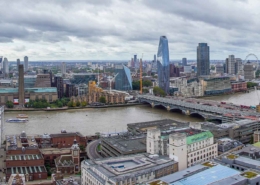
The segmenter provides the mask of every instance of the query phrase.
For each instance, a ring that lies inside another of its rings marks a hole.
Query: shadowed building
[[[24,88],[24,70],[23,65],[19,65],[19,100],[18,98],[19,105],[23,106],[25,101]]]
[[[199,45],[197,47],[197,76],[211,75],[210,74],[210,63],[209,46],[208,47],[207,43],[199,43]]]
[[[167,93],[169,92],[169,88],[170,84],[169,85],[170,75],[169,60],[169,56],[168,41],[166,36],[161,36],[160,38],[158,50],[157,57],[157,67],[158,79],[159,87],[161,88]]]

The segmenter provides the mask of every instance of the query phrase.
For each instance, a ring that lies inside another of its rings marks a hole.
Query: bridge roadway
[[[178,99],[166,98],[149,95],[138,95],[138,98],[140,102],[144,103],[146,102],[152,105],[152,107],[159,106],[159,105],[163,106],[168,110],[172,110],[177,109],[181,110],[185,113],[190,115],[196,113],[201,115],[204,117],[208,117],[208,115],[222,115],[229,114],[239,116],[247,116],[260,117],[260,114],[256,112],[250,111],[235,110],[224,108],[226,107],[211,106],[209,105],[199,104],[196,102],[189,102],[185,101],[185,99],[180,100]]]

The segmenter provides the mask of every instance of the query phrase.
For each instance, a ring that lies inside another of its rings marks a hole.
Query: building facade
[[[229,57],[227,59],[227,73],[230,74],[236,74],[236,65],[235,56],[233,55],[229,55]]]
[[[252,63],[249,62],[245,64],[244,67],[244,76],[245,80],[251,80],[255,79],[255,74],[254,67]]]
[[[54,87],[58,88],[57,89],[58,98],[61,99],[62,98],[64,93],[64,89],[63,78],[59,76],[55,76],[54,79]]]
[[[25,103],[25,96],[24,81],[24,69],[23,65],[19,65],[19,88],[18,86],[19,95],[18,99],[19,105],[23,106]]]
[[[247,89],[247,82],[243,81],[231,81],[231,85],[232,91],[237,92],[242,91],[246,91]]]
[[[214,141],[214,135],[209,131],[205,131],[197,129],[189,128],[180,129],[172,130],[170,134],[166,132],[162,131],[158,129],[154,129],[148,130],[147,137],[147,153],[155,154],[170,155],[168,156],[178,162],[179,170],[182,170],[195,164],[212,159],[218,155],[217,150],[217,145]]]
[[[187,64],[187,58],[182,58],[182,66],[186,66]]]
[[[7,58],[4,58],[3,65],[3,73],[5,78],[8,78],[9,76],[9,63]]]
[[[169,55],[168,40],[166,36],[161,36],[160,38],[158,50],[157,57],[157,67],[158,81],[159,87],[163,89],[166,93],[169,93],[170,81],[169,83],[170,77]]]
[[[197,76],[203,76],[210,75],[210,49],[208,45],[206,44],[208,43],[199,43],[199,45],[197,47]]]
[[[201,79],[201,82],[203,87],[204,95],[209,95],[220,94],[227,93],[231,92],[231,87],[230,78],[228,77],[218,77],[216,78],[209,78]]]
[[[63,62],[61,64],[61,74],[64,76],[66,73],[66,64],[67,63]]]
[[[38,74],[36,78],[36,82],[34,87],[51,87],[51,85],[50,74]]]
[[[91,185],[99,185],[103,184],[118,185],[127,184],[131,185],[144,184],[144,182],[165,176],[166,175],[174,173],[178,171],[178,162],[172,160],[167,157],[163,156],[155,156],[153,155],[147,156],[143,154],[139,154],[135,155],[121,157],[91,160],[86,160],[81,163],[81,184],[86,185],[90,184]]]
[[[116,65],[115,68],[115,73],[118,74],[115,79],[115,88],[116,90],[127,91],[132,90],[132,78],[131,74],[130,69],[123,65]]]

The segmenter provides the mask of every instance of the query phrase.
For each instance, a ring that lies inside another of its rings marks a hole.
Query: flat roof
[[[61,149],[57,148],[44,148],[40,149],[40,150],[43,155],[54,154],[69,154],[71,153],[71,149],[69,148],[59,148]]]
[[[47,87],[43,88],[25,88],[25,93],[46,93],[50,92],[51,93],[55,93],[57,92],[57,88],[55,87]],[[0,88],[0,94],[9,93],[18,93],[18,88]]]
[[[209,168],[201,172],[197,173],[193,175],[182,179],[172,183],[169,185],[191,185],[196,184],[203,185],[207,185],[217,181],[219,181],[232,176],[240,174],[240,172],[231,168],[221,165],[216,165],[216,166]]]

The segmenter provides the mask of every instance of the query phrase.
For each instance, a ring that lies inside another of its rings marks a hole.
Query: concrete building
[[[4,78],[8,78],[9,76],[9,63],[7,58],[4,58],[3,65],[3,70]]]
[[[23,106],[25,103],[25,96],[24,81],[24,69],[23,65],[19,65],[19,89],[18,87],[19,91],[19,95],[18,100],[20,106]]]
[[[38,74],[36,78],[36,82],[34,87],[51,87],[51,83],[50,74]]]
[[[255,143],[260,142],[260,130],[259,132],[258,130],[254,132],[253,135],[253,142]]]
[[[73,84],[66,84],[65,96],[68,97],[77,96],[76,86]]]
[[[185,97],[190,97],[203,96],[204,93],[202,84],[201,83],[198,79],[189,79],[189,80],[185,77],[181,77],[177,78],[170,78],[170,87],[172,88],[176,88],[179,90],[174,94],[179,95]]]
[[[186,66],[187,64],[187,58],[182,58],[182,66]]]
[[[258,185],[260,182],[259,170],[248,170],[241,172],[228,166],[223,165],[214,161],[210,161],[200,164],[196,165],[184,170],[175,173],[146,183],[146,185],[169,185],[167,184],[174,185]]]
[[[235,56],[233,55],[228,55],[230,56],[226,59],[227,63],[227,73],[233,75],[231,74],[236,74],[236,66],[235,68],[236,64]]]
[[[210,160],[217,156],[217,145],[214,141],[214,135],[209,131],[205,131],[188,127],[186,128],[178,129],[174,129],[167,131],[162,131],[158,129],[154,129],[148,130],[147,137],[147,153],[156,154],[167,155],[171,158],[178,162],[179,170],[182,170],[195,164]]]
[[[24,71],[27,72],[28,70],[28,61],[29,63],[28,58],[26,55],[24,58]]]
[[[228,138],[219,138],[221,139],[217,139],[218,147],[218,155],[220,155],[224,153],[236,151],[242,149],[244,146],[244,144],[236,140],[235,140]]]
[[[5,119],[4,118],[4,106],[0,106],[0,127],[1,131],[0,132],[0,143],[2,147],[2,142],[4,141],[2,141],[4,136],[3,133],[4,127],[3,129]]]
[[[201,76],[210,75],[210,49],[208,45],[206,44],[208,43],[199,43],[199,45],[197,47],[197,76]]]
[[[63,62],[61,64],[61,74],[64,76],[66,73],[66,64],[67,63]]]
[[[55,76],[54,79],[54,87],[58,88],[57,89],[58,98],[61,99],[64,95],[64,89],[63,78],[59,76]]]
[[[244,76],[245,80],[251,80],[255,79],[255,72],[253,64],[249,62],[247,62],[244,66]]]
[[[236,58],[235,61],[236,61],[235,66],[235,70],[236,74],[243,75],[243,63],[241,58]]]
[[[180,77],[180,73],[184,71],[184,70],[183,66],[177,66],[173,64],[171,64],[169,65],[170,71],[170,77]]]
[[[101,142],[100,140],[101,148],[101,155],[104,157],[115,157],[119,156],[136,154],[141,153],[145,153],[146,151],[146,145],[145,141],[146,137],[145,134],[138,134],[134,135],[127,132],[126,133],[122,132],[124,133],[117,133],[113,135],[111,134],[105,137],[101,137]]]
[[[17,71],[19,71],[20,59],[17,59]]]
[[[163,156],[152,155],[148,156],[143,154],[134,155],[121,157],[101,159],[91,160],[86,160],[81,163],[81,184],[99,185],[104,184],[116,185],[123,184],[129,184],[133,185],[142,184],[147,181],[162,177],[176,172],[178,171],[178,164],[176,161],[172,160],[167,157]]]
[[[219,64],[215,66],[216,68],[216,73],[219,74],[224,74],[224,66]]]
[[[200,80],[203,87],[204,95],[213,95],[217,94],[230,93],[231,91],[231,87],[230,78],[228,77],[217,77],[215,78],[208,78],[202,79]]]

